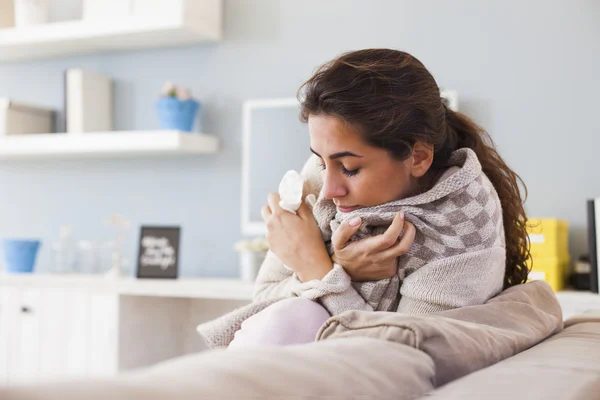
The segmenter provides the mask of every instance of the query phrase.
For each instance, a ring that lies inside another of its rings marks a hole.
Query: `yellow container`
[[[563,220],[553,219],[529,219],[527,229],[531,247],[531,253],[533,258],[552,258],[569,259],[568,240],[568,222]]]
[[[527,230],[529,237],[532,260],[532,270],[528,278],[529,281],[536,280],[544,280],[549,283],[553,290],[558,291],[564,289],[568,277],[570,260],[568,245],[568,222],[563,220],[553,219],[530,219],[528,222]]]
[[[568,276],[570,259],[568,258],[562,258],[552,257],[548,258],[538,257],[533,257],[532,271],[529,272],[528,281],[540,280],[544,280],[551,286],[554,291],[560,291],[565,287]]]

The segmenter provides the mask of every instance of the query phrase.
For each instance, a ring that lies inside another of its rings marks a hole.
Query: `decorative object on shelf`
[[[113,127],[113,84],[112,79],[104,75],[91,70],[73,69],[68,69],[65,73],[65,109],[66,133],[73,133],[98,132],[112,131]]]
[[[15,26],[15,21],[14,0],[0,0],[0,28],[11,28]]]
[[[41,245],[41,240],[4,239],[2,242],[3,258],[5,271],[9,273],[32,273],[34,269],[35,263],[39,249]]]
[[[0,136],[5,135],[37,134],[44,133],[52,133],[54,130],[55,112],[51,110],[21,103],[15,102],[8,98],[0,98]]]
[[[53,272],[60,273],[69,273],[73,272],[75,268],[76,254],[75,246],[73,242],[72,227],[68,225],[64,225],[60,227],[58,240],[52,243],[51,247],[54,255],[54,261]]]
[[[24,27],[28,27],[32,25],[38,25],[47,23],[49,15],[48,0],[14,0],[15,4],[15,25],[17,28]]]
[[[114,214],[110,219],[109,222],[116,230],[116,234],[114,242],[114,246],[112,246],[111,259],[111,269],[106,273],[106,277],[111,278],[120,278],[123,274],[123,269],[126,264],[126,260],[123,256],[123,250],[126,233],[131,225],[131,221],[118,214]]]
[[[108,20],[118,18],[126,18],[131,16],[132,10],[132,4],[131,0],[83,0],[82,9],[82,16],[84,20]]]
[[[77,267],[76,272],[88,275],[101,274],[106,274],[110,271],[111,275],[120,276],[122,273],[121,269],[126,265],[126,261],[122,256],[119,266],[116,268],[113,267],[114,259],[119,260],[119,255],[115,255],[115,244],[113,240],[103,242],[86,239],[83,239],[76,242],[77,260]]]
[[[234,249],[238,252],[239,256],[240,279],[250,282],[254,282],[258,274],[260,268],[268,250],[269,250],[268,242],[263,238],[259,238],[240,240],[234,244]]]
[[[188,89],[175,85],[170,82],[166,82],[161,93],[161,98],[157,101],[156,106],[160,122],[161,129],[171,129],[188,132],[193,130],[194,123],[200,107],[200,103],[192,98],[191,93]]]
[[[179,250],[181,227],[151,226],[142,226],[140,234],[139,247],[136,276],[139,278],[165,278],[174,279],[178,277]]]
[[[99,258],[97,252],[98,250],[96,244],[90,240],[83,239],[77,241],[76,245],[77,263],[77,271],[75,272],[86,274],[91,274],[95,273],[99,263]],[[112,267],[112,260],[109,260],[108,265]]]

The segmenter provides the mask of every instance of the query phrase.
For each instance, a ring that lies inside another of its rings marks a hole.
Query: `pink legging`
[[[266,308],[243,322],[240,329],[236,333],[234,339],[229,345],[229,349],[256,347],[267,345],[285,345],[306,343],[314,341],[317,333],[321,326],[330,318],[330,314],[319,304],[306,298],[298,297],[280,301]]]

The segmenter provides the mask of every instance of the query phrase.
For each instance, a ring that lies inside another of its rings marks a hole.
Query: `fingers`
[[[404,226],[404,213],[405,212],[401,211],[397,213],[388,229],[381,235],[378,236],[378,245],[381,250],[388,249],[396,244]]]
[[[266,205],[261,208],[261,215],[264,221],[266,222],[270,217],[272,213],[270,207],[267,205]]]
[[[356,217],[349,220],[344,221],[334,233],[332,237],[332,244],[334,249],[342,249],[361,226],[361,222],[360,217]]]
[[[409,222],[405,222],[404,227],[404,232],[402,236],[401,240],[391,247],[381,252],[379,256],[383,259],[393,258],[401,256],[407,254],[414,241],[416,233],[416,229],[413,224]]]
[[[268,196],[267,201],[272,213],[273,213],[277,212],[280,208],[279,204],[280,200],[280,197],[278,193],[270,193]]]
[[[279,205],[279,194],[277,193],[270,193],[267,198],[268,203],[269,204],[261,208],[261,215],[264,221],[267,222],[267,218],[268,220],[274,212],[278,209]]]

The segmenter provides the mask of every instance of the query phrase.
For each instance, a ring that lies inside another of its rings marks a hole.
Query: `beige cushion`
[[[433,389],[434,366],[432,360],[424,353],[405,345],[366,338],[353,338],[346,340],[332,340],[304,345],[243,350],[218,350],[194,355],[164,363],[151,368],[104,382],[88,382],[57,384],[34,388],[25,388],[0,391],[0,400],[39,400],[100,400],[209,399],[410,399],[418,397]]]
[[[424,351],[433,359],[436,367],[435,385],[441,385],[507,358],[536,344],[562,329],[562,314],[560,306],[550,286],[544,282],[537,281],[508,289],[484,305],[465,307],[428,315],[414,316],[396,313],[350,311],[329,319],[318,335],[319,340],[328,339],[358,337],[367,337],[378,338],[405,344]]]
[[[567,400],[600,399],[600,322],[582,322],[569,327],[557,335],[530,349],[495,365],[467,376],[437,390],[429,395],[426,399],[463,400],[475,399],[498,400],[525,399],[530,400],[562,399]]]

